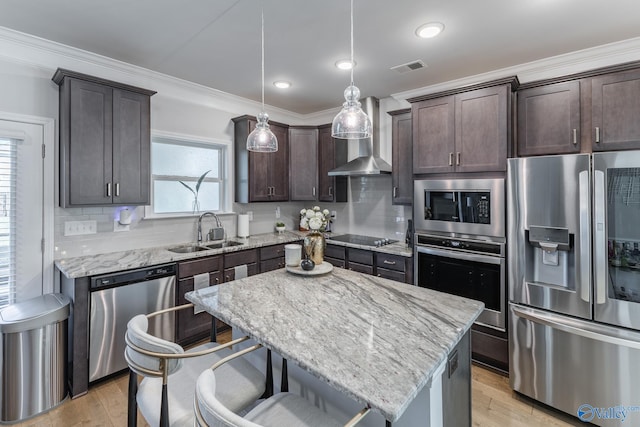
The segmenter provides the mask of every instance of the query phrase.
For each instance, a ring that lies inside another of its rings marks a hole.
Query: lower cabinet
[[[325,251],[325,260],[336,267],[345,268],[355,271],[409,284],[413,283],[413,258],[363,249],[346,247],[338,245],[328,244]]]
[[[178,266],[176,294],[176,305],[180,305],[188,303],[184,296],[186,293],[194,290],[194,276],[200,274],[205,273],[209,273],[209,286],[222,283],[223,263],[223,258],[220,254],[215,256],[180,262]],[[176,340],[181,345],[185,345],[193,343],[209,336],[212,325],[212,317],[206,312],[197,313],[193,310],[181,310],[176,313]]]
[[[267,246],[260,248],[260,272],[262,273],[274,270],[285,267],[285,255],[284,244],[275,245]]]

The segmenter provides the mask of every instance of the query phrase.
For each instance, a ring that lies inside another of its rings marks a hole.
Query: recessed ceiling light
[[[416,33],[417,36],[423,38],[432,38],[440,34],[444,29],[444,24],[437,22],[433,22],[424,24],[417,28]]]
[[[344,59],[337,61],[335,64],[336,67],[342,70],[349,70],[356,66],[357,64],[354,60],[353,62],[353,67],[350,59]]]
[[[286,89],[291,87],[291,83],[287,81],[276,81],[272,84],[278,88],[282,89]]]

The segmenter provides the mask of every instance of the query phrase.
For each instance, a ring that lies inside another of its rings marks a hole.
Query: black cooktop
[[[354,244],[359,245],[377,247],[397,242],[397,240],[393,240],[385,238],[368,236],[359,235],[353,234],[343,234],[345,235],[332,236],[327,239],[330,241],[335,241]]]

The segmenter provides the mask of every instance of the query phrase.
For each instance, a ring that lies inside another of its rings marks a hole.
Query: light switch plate
[[[89,234],[97,234],[97,224],[96,220],[87,220],[85,221],[66,221],[65,224],[64,236],[84,235]]]

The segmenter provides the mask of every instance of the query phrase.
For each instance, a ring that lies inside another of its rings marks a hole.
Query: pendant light
[[[264,24],[264,12],[262,8],[261,17],[261,49],[262,61],[261,65],[262,75],[262,109],[257,119],[257,123],[255,128],[248,136],[246,145],[247,151],[262,152],[274,152],[278,151],[278,145],[277,138],[270,129],[268,123],[269,117],[264,108]]]
[[[343,139],[359,139],[371,137],[372,129],[371,120],[363,110],[359,101],[360,95],[359,89],[354,85],[353,70],[353,65],[351,71],[351,82],[344,92],[345,101],[342,109],[334,118],[332,124],[332,137]],[[351,63],[355,64],[354,60],[353,23],[353,0],[351,0]]]

